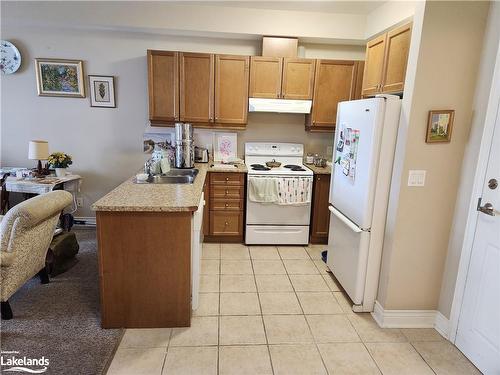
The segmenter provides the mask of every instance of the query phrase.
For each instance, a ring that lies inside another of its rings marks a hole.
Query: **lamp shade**
[[[49,155],[48,145],[48,141],[37,140],[33,140],[29,142],[29,147],[28,158],[31,160],[47,160]]]

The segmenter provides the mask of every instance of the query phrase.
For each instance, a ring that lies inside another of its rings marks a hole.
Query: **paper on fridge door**
[[[358,151],[358,147],[360,136],[360,130],[351,127],[347,127],[345,123],[340,123],[340,131],[339,138],[336,149],[338,157],[335,161],[342,169],[342,174],[348,178],[353,184],[356,176],[356,166]]]

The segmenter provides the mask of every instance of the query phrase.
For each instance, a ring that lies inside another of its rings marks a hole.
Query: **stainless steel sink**
[[[171,169],[168,173],[150,176],[146,181],[141,183],[158,184],[192,184],[200,171],[197,169]]]

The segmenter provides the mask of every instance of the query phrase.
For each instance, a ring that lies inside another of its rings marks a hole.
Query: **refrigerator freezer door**
[[[329,202],[352,221],[361,228],[368,230],[371,226],[371,221],[377,173],[384,116],[385,102],[383,98],[373,98],[371,99],[359,100],[339,103],[338,111],[334,158],[334,169],[333,169]],[[357,134],[357,140],[353,142],[355,138],[353,134]],[[349,159],[349,149],[352,155]]]
[[[336,209],[330,206],[330,221],[327,262],[328,266],[356,306],[362,304],[364,295],[365,281],[370,233],[359,229]]]

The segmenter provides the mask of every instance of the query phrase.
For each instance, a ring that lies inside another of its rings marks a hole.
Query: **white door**
[[[482,209],[478,213],[478,218],[474,238],[463,301],[455,344],[484,374],[500,374],[500,185],[500,132],[500,106],[497,112],[496,122],[482,195],[481,204]]]
[[[370,229],[372,213],[379,153],[382,131],[385,102],[383,98],[368,99],[344,102],[339,102],[334,157],[334,166],[331,179],[331,187],[329,200],[332,205],[360,227]],[[352,141],[356,134],[357,143]],[[336,161],[340,158],[343,160],[340,164]],[[353,158],[348,158],[350,153]]]

